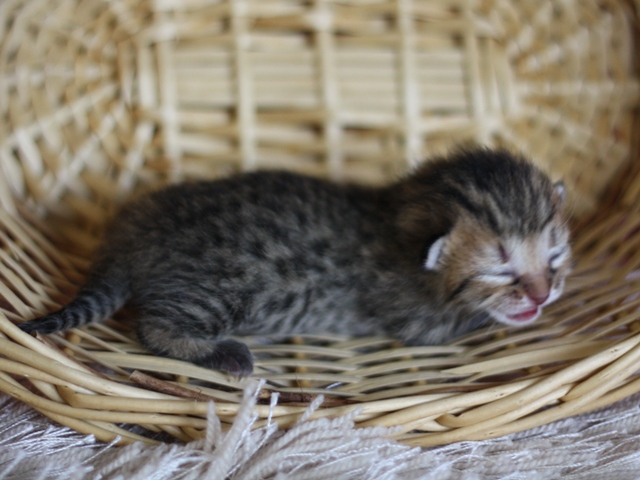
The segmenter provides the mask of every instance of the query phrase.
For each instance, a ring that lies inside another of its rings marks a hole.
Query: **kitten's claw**
[[[225,340],[217,342],[215,350],[204,358],[197,362],[198,364],[221,371],[237,378],[247,377],[253,372],[253,360],[252,355],[248,347],[243,343],[233,340]]]

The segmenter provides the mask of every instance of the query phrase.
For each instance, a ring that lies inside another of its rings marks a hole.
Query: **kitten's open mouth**
[[[539,308],[536,307],[531,309],[517,314],[511,315],[506,315],[510,320],[518,322],[523,322],[528,321],[532,319],[538,315]]]

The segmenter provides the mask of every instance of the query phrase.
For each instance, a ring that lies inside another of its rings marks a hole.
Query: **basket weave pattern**
[[[201,438],[210,399],[225,426],[238,410],[243,382],[179,361],[153,357],[139,346],[126,322],[113,322],[46,338],[26,336],[13,325],[66,303],[79,285],[103,225],[119,203],[140,190],[190,178],[209,178],[254,168],[286,168],[343,181],[386,182],[421,159],[464,141],[517,148],[569,186],[571,208],[577,218],[596,218],[576,230],[576,268],[564,298],[549,308],[538,325],[517,331],[496,325],[445,346],[406,348],[382,338],[343,339],[329,335],[289,339],[246,339],[257,358],[254,377],[267,379],[256,410],[263,425],[270,411],[283,428],[293,424],[317,393],[328,397],[316,416],[335,416],[363,406],[358,425],[402,425],[398,440],[422,446],[504,435],[601,406],[640,390],[635,370],[640,354],[640,240],[640,173],[631,142],[640,91],[633,63],[636,52],[633,5],[624,1],[555,1],[283,0],[158,0],[150,3],[131,0],[6,0],[0,6],[0,284],[0,389],[29,403],[53,419],[106,441],[121,434],[121,442],[154,441],[119,428],[118,423],[133,423],[186,440]],[[273,392],[279,392],[279,406],[269,410]]]

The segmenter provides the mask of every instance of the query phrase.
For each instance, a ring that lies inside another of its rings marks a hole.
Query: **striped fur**
[[[230,334],[314,333],[327,332],[356,335],[371,334],[393,335],[409,344],[441,343],[477,327],[490,317],[508,324],[526,324],[536,319],[542,307],[560,295],[570,260],[567,229],[561,215],[563,190],[526,161],[503,151],[479,149],[459,151],[447,158],[432,161],[399,181],[382,189],[338,184],[284,172],[247,173],[223,180],[171,186],[126,205],[107,234],[85,286],[71,303],[57,312],[21,325],[22,330],[49,333],[104,320],[125,304],[137,311],[138,339],[154,353],[186,360],[238,376],[252,372],[252,357],[245,344],[226,338]]]

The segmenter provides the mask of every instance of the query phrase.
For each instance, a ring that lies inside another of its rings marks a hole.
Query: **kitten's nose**
[[[523,276],[521,280],[525,292],[530,299],[538,305],[541,305],[548,300],[550,293],[550,286],[549,281],[544,275],[532,275],[528,276]]]

